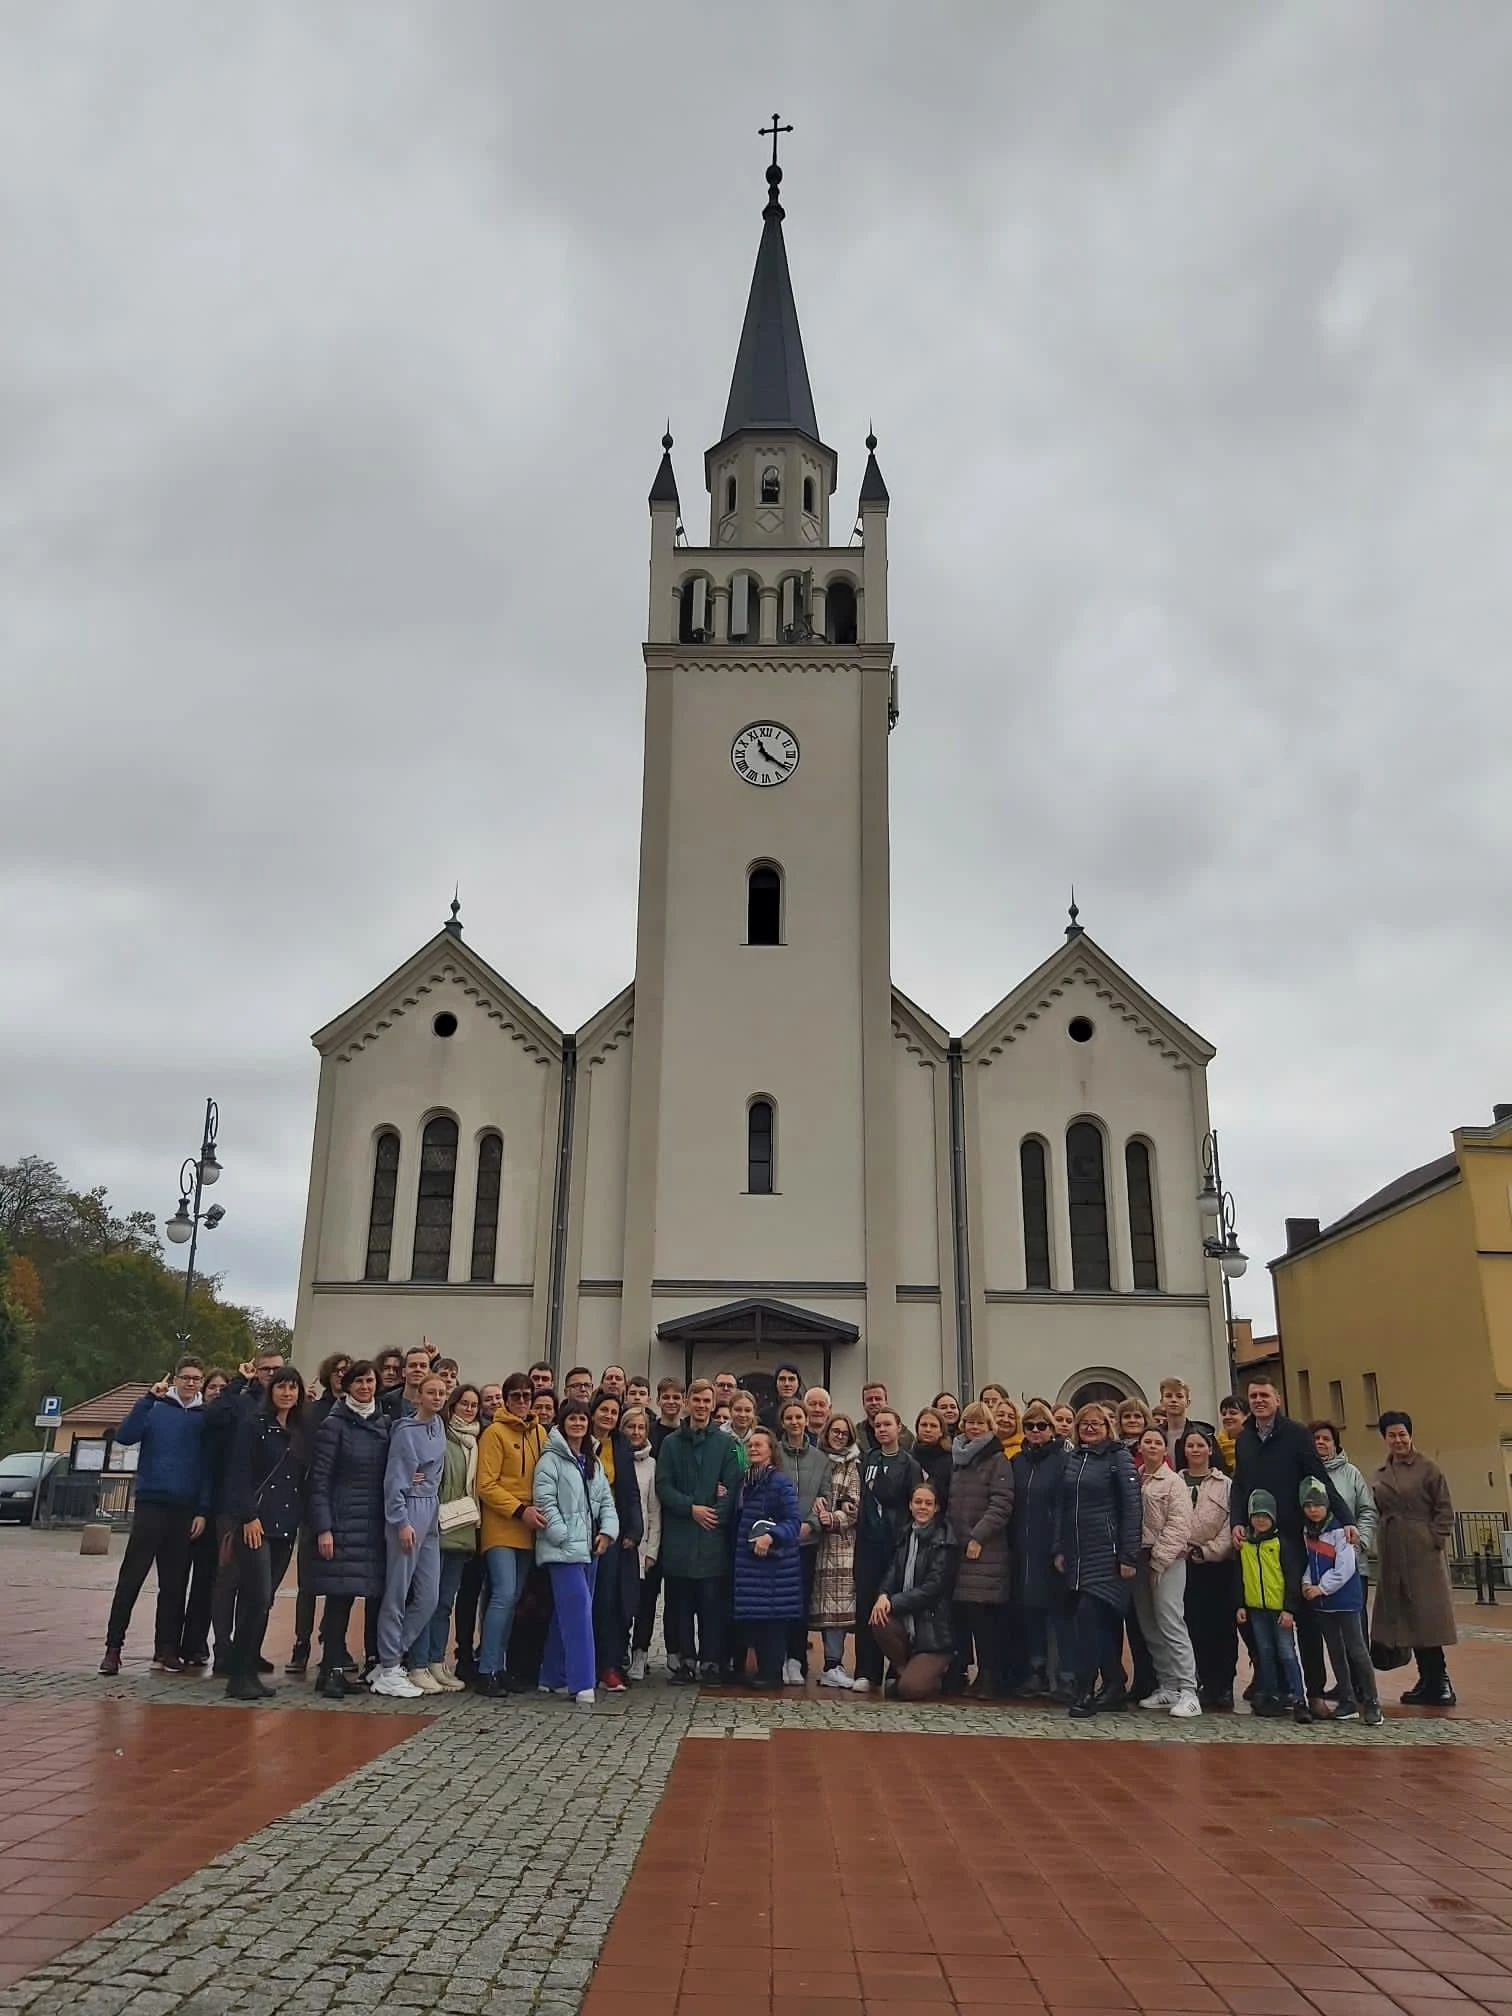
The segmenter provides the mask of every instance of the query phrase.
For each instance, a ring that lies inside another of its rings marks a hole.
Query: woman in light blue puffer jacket
[[[619,1525],[612,1493],[594,1450],[587,1402],[564,1401],[534,1472],[531,1496],[547,1522],[536,1538],[536,1560],[548,1569],[553,1591],[553,1614],[540,1676],[540,1691],[560,1694],[571,1692],[580,1706],[594,1706],[595,1657],[592,1621],[592,1593],[599,1558],[618,1537]]]

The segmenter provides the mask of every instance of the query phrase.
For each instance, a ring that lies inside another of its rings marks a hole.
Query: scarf
[[[934,1519],[921,1526],[916,1521],[910,1524],[905,1557],[902,1585],[903,1592],[911,1591],[915,1584],[916,1571],[921,1537],[927,1536],[935,1524]],[[902,1621],[908,1639],[912,1642],[915,1636],[916,1624],[915,1616],[911,1613],[905,1615]]]
[[[466,1486],[464,1496],[475,1496],[480,1421],[462,1422],[454,1419],[448,1423],[447,1432],[463,1447],[466,1461]]]
[[[1220,1460],[1227,1473],[1232,1477],[1235,1466],[1235,1450],[1236,1438],[1221,1428],[1217,1430],[1216,1439]]]
[[[359,1402],[349,1395],[344,1395],[342,1403],[360,1418],[365,1420],[371,1418],[377,1410],[378,1404],[376,1397],[366,1402]]]

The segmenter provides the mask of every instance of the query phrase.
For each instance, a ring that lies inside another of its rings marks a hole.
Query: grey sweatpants
[[[1197,1680],[1195,1660],[1185,1621],[1184,1608],[1187,1563],[1182,1559],[1158,1575],[1153,1572],[1148,1554],[1142,1552],[1134,1584],[1135,1609],[1162,1691],[1196,1693]]]
[[[415,1545],[408,1553],[399,1546],[399,1526],[389,1525],[386,1530],[387,1568],[377,1628],[378,1663],[387,1669],[401,1665],[406,1649],[415,1642],[434,1614],[439,1596],[440,1560],[437,1498],[433,1496],[407,1497],[408,1521],[415,1531]]]

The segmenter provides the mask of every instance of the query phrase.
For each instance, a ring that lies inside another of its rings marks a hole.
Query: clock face
[[[731,765],[744,781],[759,788],[779,785],[792,775],[799,763],[799,744],[790,731],[775,722],[760,722],[748,726],[736,736],[731,749]]]

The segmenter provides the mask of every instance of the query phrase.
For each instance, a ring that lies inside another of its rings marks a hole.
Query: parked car
[[[16,1452],[0,1460],[0,1522],[15,1520],[23,1525],[31,1524],[40,1468],[43,1479],[40,1503],[46,1509],[54,1481],[68,1470],[65,1453]]]

